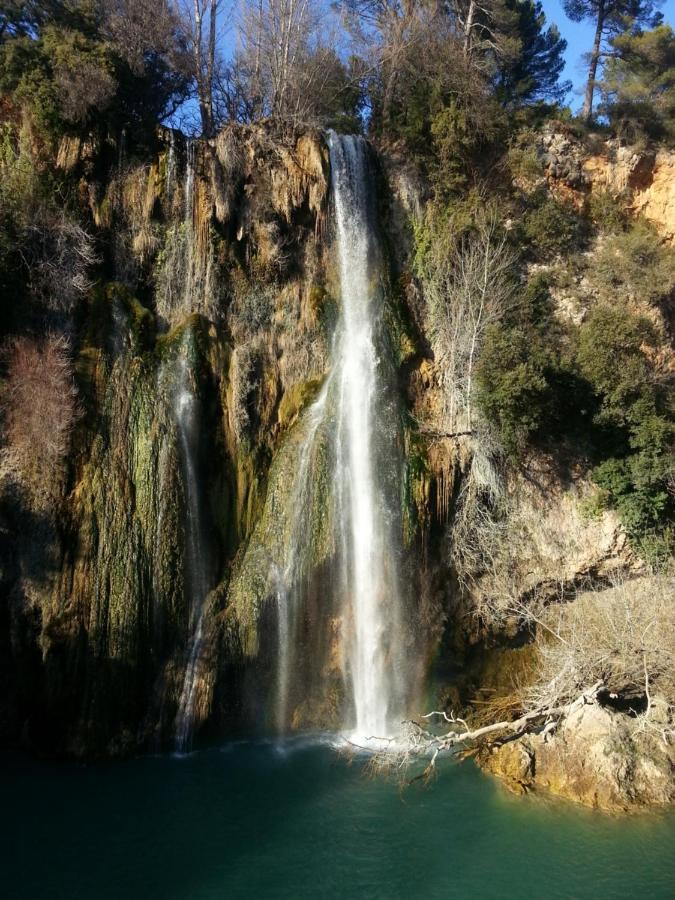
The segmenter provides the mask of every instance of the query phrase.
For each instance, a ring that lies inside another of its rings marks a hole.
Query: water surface
[[[0,858],[3,898],[64,898],[152,898],[210,900],[214,898],[384,898],[472,898],[580,898],[647,898],[655,900],[675,897],[675,816],[666,814],[619,818],[533,797],[516,799],[469,764],[446,763],[431,786],[414,785],[402,792],[394,782],[366,777],[360,762],[350,763],[326,743],[299,739],[285,744],[241,742],[180,757],[159,757],[96,765],[39,764],[3,758],[0,779],[3,818]]]

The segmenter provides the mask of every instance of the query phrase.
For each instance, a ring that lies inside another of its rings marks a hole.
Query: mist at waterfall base
[[[574,900],[665,900],[675,893],[675,816],[671,813],[619,818],[536,797],[514,797],[474,767],[445,761],[432,785],[415,784],[402,792],[394,781],[366,777],[361,761],[350,764],[329,746],[297,737],[281,747],[273,743],[235,743],[182,757],[162,756],[83,767],[73,764],[47,765],[4,759],[0,768],[0,792],[6,826],[0,848],[3,894],[9,900],[111,899],[178,900],[345,898],[355,900],[428,898],[487,900],[524,897]]]

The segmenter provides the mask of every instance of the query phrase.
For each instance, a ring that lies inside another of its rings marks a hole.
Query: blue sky
[[[593,40],[594,28],[593,24],[589,22],[575,23],[568,19],[564,11],[561,0],[541,0],[549,23],[556,23],[562,35],[568,42],[566,54],[566,65],[562,78],[571,80],[574,87],[573,93],[569,96],[568,101],[574,111],[578,110],[582,102],[582,94],[587,68],[582,58],[583,54],[589,51]],[[664,20],[675,27],[675,0],[667,0],[660,8],[664,15]]]
[[[569,79],[573,85],[573,89],[567,100],[574,113],[579,110],[583,101],[583,92],[587,71],[587,66],[582,56],[591,49],[595,25],[589,21],[578,23],[571,21],[565,14],[561,0],[541,0],[548,23],[555,23],[568,43],[565,55],[566,63],[565,69],[561,77],[563,81]],[[659,7],[664,16],[665,21],[675,27],[675,0],[667,0]],[[232,29],[226,27],[221,37],[221,48],[227,53],[233,49],[234,35]]]

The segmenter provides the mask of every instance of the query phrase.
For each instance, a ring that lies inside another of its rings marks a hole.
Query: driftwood
[[[502,744],[534,731],[546,737],[557,728],[560,722],[584,705],[595,703],[598,695],[604,686],[602,681],[597,681],[594,685],[583,692],[573,701],[564,705],[539,707],[514,720],[503,720],[474,729],[470,728],[465,720],[443,711],[433,711],[420,718],[424,719],[439,718],[452,726],[461,726],[436,735],[415,721],[407,722],[409,733],[403,741],[397,740],[393,748],[376,755],[374,762],[375,768],[404,768],[417,758],[431,757],[427,767],[414,781],[432,775],[438,755],[464,744],[463,756],[467,754],[467,744],[476,746],[493,739],[495,744]]]

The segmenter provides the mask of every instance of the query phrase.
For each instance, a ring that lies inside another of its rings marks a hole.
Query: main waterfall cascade
[[[298,618],[307,566],[302,554],[307,552],[306,514],[311,502],[311,464],[317,441],[328,438],[331,445],[331,486],[335,516],[337,572],[327,590],[337,598],[342,621],[343,667],[351,703],[342,726],[363,742],[393,735],[404,712],[403,631],[396,534],[398,517],[400,468],[396,416],[389,398],[388,368],[381,325],[382,293],[377,276],[377,244],[374,236],[368,146],[363,138],[328,133],[340,282],[340,315],[333,341],[330,372],[317,399],[304,414],[305,435],[292,489],[292,520],[282,572],[276,572],[278,621],[277,720],[280,730],[287,726],[288,696]]]

